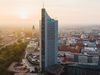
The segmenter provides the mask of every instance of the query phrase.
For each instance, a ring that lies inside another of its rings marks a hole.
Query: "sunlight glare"
[[[28,11],[27,10],[23,10],[19,13],[21,14],[19,15],[21,19],[27,19],[29,15]]]

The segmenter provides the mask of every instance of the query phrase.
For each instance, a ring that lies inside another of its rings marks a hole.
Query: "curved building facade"
[[[44,71],[46,67],[48,67],[57,63],[57,58],[58,44],[58,21],[53,19],[49,16],[44,8],[43,8],[41,12],[41,26],[40,27],[41,31],[40,29],[41,33],[41,43],[40,41],[41,49],[41,53],[40,51],[41,55],[40,57],[42,58],[40,58],[41,60],[40,66],[42,71]]]

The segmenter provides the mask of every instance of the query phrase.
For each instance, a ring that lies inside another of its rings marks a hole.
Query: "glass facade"
[[[41,65],[42,71],[44,71],[46,67],[50,66],[54,64],[56,64],[57,60],[57,56],[58,46],[58,21],[51,18],[50,18],[44,8],[42,9],[42,13],[41,28]]]

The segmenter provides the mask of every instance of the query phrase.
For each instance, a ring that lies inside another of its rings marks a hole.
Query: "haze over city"
[[[92,25],[90,24],[95,25],[99,25],[100,23],[100,0],[43,0],[45,1],[41,0],[0,0],[0,26],[22,26],[26,27],[28,26],[32,27],[32,25],[36,25],[34,26],[38,27],[40,18],[40,13],[41,15],[40,10],[42,6],[43,8],[43,3],[47,10],[50,15],[55,18],[59,20],[59,26],[63,26],[78,25]]]
[[[100,0],[0,0],[0,75],[100,75]]]

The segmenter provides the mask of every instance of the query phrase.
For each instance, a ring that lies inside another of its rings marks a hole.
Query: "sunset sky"
[[[41,10],[39,9],[41,9],[43,5],[43,1],[45,6],[45,7],[47,10],[50,16],[59,20],[59,24],[60,26],[63,25],[67,25],[76,24],[77,25],[81,24],[79,25],[95,24],[100,24],[100,0],[44,0],[46,1],[40,0],[0,0],[0,26],[2,25],[6,26],[7,25],[15,25],[13,26],[18,25],[23,26],[23,25],[27,26],[31,26],[33,25],[38,26],[40,18]]]

